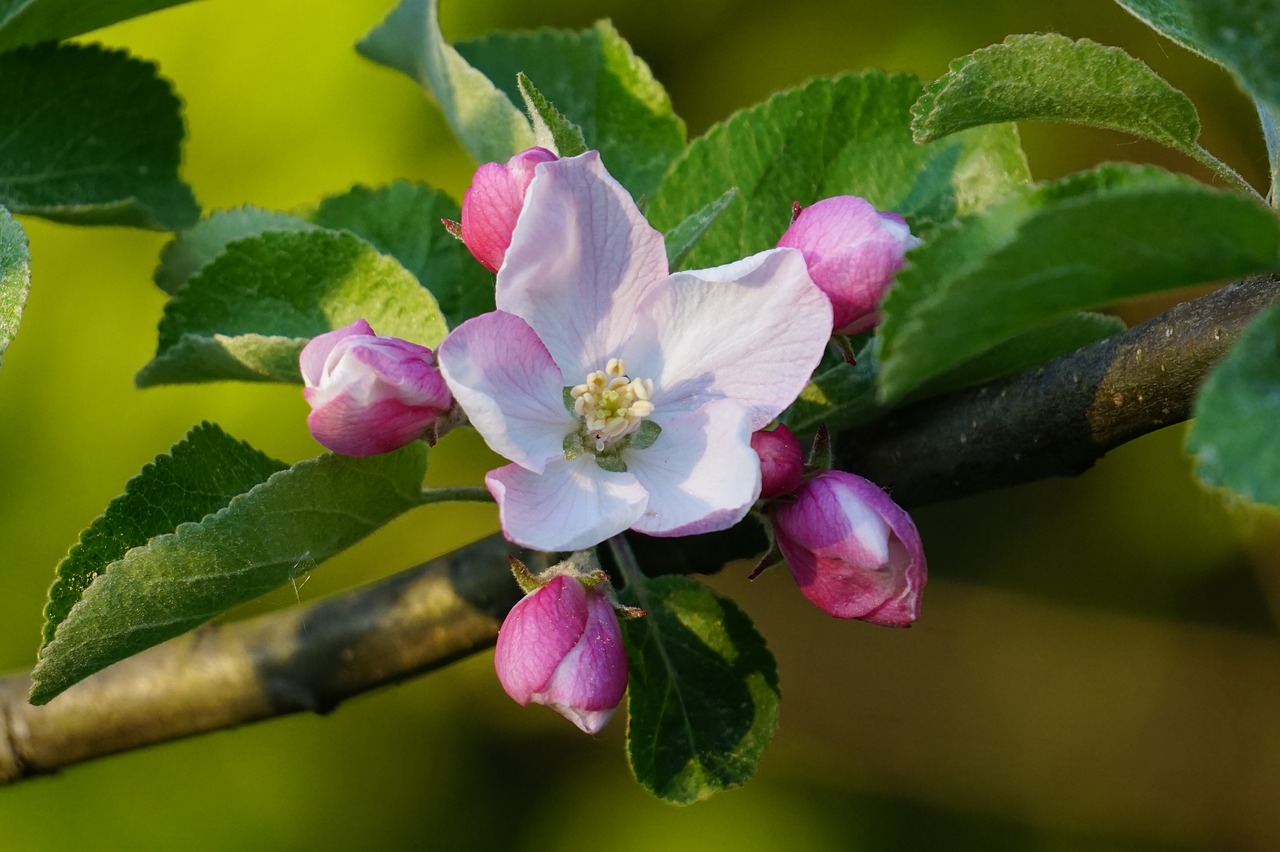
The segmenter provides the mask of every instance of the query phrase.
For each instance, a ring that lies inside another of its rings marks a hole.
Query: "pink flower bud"
[[[852,474],[835,470],[820,473],[800,486],[793,502],[780,504],[772,516],[776,541],[802,592],[812,603],[837,618],[852,618],[888,626],[907,627],[919,617],[921,594],[927,578],[925,559],[919,534],[909,515],[872,482]]]
[[[492,272],[496,272],[501,265],[511,241],[512,235],[537,164],[557,159],[555,153],[540,147],[533,147],[516,154],[504,164],[488,163],[480,166],[474,174],[472,183],[465,194],[461,210],[461,232],[464,243],[476,259]]]
[[[367,322],[361,319],[345,327],[314,337],[302,350],[299,361],[305,386],[302,394],[312,407],[307,424],[315,440],[334,452],[358,457],[388,452],[429,434],[452,405],[452,398],[430,349],[393,337],[377,337]]]
[[[799,249],[803,253],[812,279],[831,301],[834,309],[834,334],[852,334],[867,330],[880,323],[878,305],[892,282],[894,274],[903,265],[905,252],[920,243],[899,214],[878,212],[867,200],[854,196],[839,196],[821,200],[800,211],[777,245]]]
[[[517,603],[505,618],[498,636],[494,661],[497,675],[505,691],[522,706],[531,702],[548,705],[590,735],[600,731],[622,699],[627,685],[627,659],[616,615],[601,586],[588,588],[575,578],[561,574]]]
[[[800,485],[803,473],[804,455],[801,444],[786,426],[779,424],[774,430],[753,432],[750,440],[751,446],[760,458],[762,479],[761,498],[771,498],[791,493]]]

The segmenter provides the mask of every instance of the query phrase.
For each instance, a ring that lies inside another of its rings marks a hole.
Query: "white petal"
[[[742,519],[759,496],[761,481],[759,459],[750,445],[751,428],[748,410],[730,401],[714,401],[693,412],[681,414],[662,423],[662,432],[651,447],[626,453],[624,457],[630,471],[649,493],[648,509],[632,528],[651,535],[676,536],[726,529]]]
[[[603,471],[589,454],[572,460],[561,459],[547,464],[544,473],[536,474],[518,465],[510,465],[488,472],[485,483],[498,502],[501,526],[507,538],[523,546],[542,551],[569,551],[587,548],[631,527],[644,512],[649,496],[631,473],[614,473]]]
[[[832,314],[829,300],[810,279],[801,253],[792,249],[774,249],[722,267],[673,274],[641,304],[635,338],[622,350],[630,374],[655,379],[654,403],[659,413],[695,409],[710,399],[731,398],[750,409],[753,431],[764,427],[798,396],[822,357],[831,332]]]
[[[603,169],[597,151],[540,165],[530,188],[496,285],[497,308],[524,318],[536,332],[572,385],[580,383],[590,371],[603,369],[608,358],[614,357],[634,326],[636,307],[647,291],[666,277],[668,268],[663,237],[648,224],[625,189]]]
[[[536,473],[541,472],[550,458],[563,457],[563,437],[576,428],[576,420],[563,406],[564,379],[543,344],[522,319],[497,311],[474,318],[455,328],[440,345],[437,354],[438,363],[453,395],[492,450]]]

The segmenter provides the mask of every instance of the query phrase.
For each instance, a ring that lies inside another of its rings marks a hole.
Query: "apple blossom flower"
[[[441,369],[457,401],[489,446],[512,462],[486,475],[507,538],[531,548],[553,552],[584,549],[628,528],[652,535],[678,536],[727,528],[743,518],[760,493],[760,465],[749,439],[795,399],[822,356],[831,326],[831,305],[810,279],[799,251],[773,249],[721,267],[669,275],[663,237],[649,226],[625,189],[604,170],[597,151],[538,165],[496,285],[496,311],[471,319],[454,330],[439,347]]]
[[[537,164],[555,160],[557,155],[545,148],[533,147],[517,153],[504,164],[494,162],[481,165],[476,171],[462,202],[460,232],[464,243],[475,258],[491,272],[496,272],[501,266]]]
[[[603,727],[623,697],[627,683],[627,659],[617,617],[602,585],[587,587],[576,577],[561,574],[527,595],[510,610],[499,631],[494,660],[496,673],[505,691],[523,707],[531,702],[551,707],[588,734],[595,734]]]
[[[771,516],[776,542],[804,596],[824,611],[839,618],[851,618],[888,626],[907,627],[919,617],[921,594],[927,578],[922,542],[912,519],[882,489],[860,476],[829,469],[804,482],[795,493],[793,501],[780,503]]]
[[[804,453],[800,442],[785,425],[780,424],[770,431],[756,431],[751,438],[751,445],[760,459],[762,479],[761,498],[772,498],[791,493],[801,484],[804,465]]]
[[[305,387],[302,393],[312,408],[307,424],[314,438],[333,452],[354,456],[372,455],[397,449],[421,437],[431,437],[438,421],[452,406],[452,397],[435,363],[432,349],[393,337],[378,337],[362,318],[349,325],[315,337],[303,348],[299,360]]]
[[[867,201],[855,196],[838,196],[824,199],[800,211],[778,242],[777,246],[798,248],[804,254],[812,279],[832,301],[834,312],[834,334],[846,335],[868,330],[880,322],[878,305],[904,262],[904,253],[921,242],[911,232],[904,219],[895,213],[879,212]]]

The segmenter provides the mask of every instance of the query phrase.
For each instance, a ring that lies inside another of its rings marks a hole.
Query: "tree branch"
[[[546,556],[522,552],[495,536],[361,589],[312,604],[236,623],[210,625],[109,667],[39,708],[27,704],[28,675],[0,679],[0,785],[109,754],[298,711],[327,712],[351,696],[437,668],[492,645],[501,618],[520,594],[510,577],[506,557],[513,553],[536,567]],[[877,423],[840,435],[839,465],[893,486],[896,500],[910,506],[1055,475],[1079,474],[1113,447],[1188,417],[1195,389],[1255,313],[1280,296],[1280,277],[1265,277],[1241,282],[1176,307],[1147,323],[1018,375],[911,405]],[[705,573],[764,548],[761,530],[751,524],[733,530],[675,540],[632,536],[637,555],[652,573]]]
[[[836,465],[891,487],[896,501],[911,507],[1053,476],[1080,475],[1110,450],[1138,437],[1189,418],[1196,389],[1255,314],[1280,296],[1280,275],[1242,280],[1195,300],[1184,302],[1147,322],[1019,374],[907,406],[870,425],[840,434]]]
[[[539,571],[543,555],[525,552],[494,536],[366,587],[311,604],[235,623],[208,625],[118,663],[72,687],[44,707],[28,704],[29,676],[11,676],[0,681],[0,784],[7,784],[101,756],[299,711],[327,713],[348,697],[437,668],[492,645],[502,618],[521,593],[510,577],[507,555],[517,555]]]

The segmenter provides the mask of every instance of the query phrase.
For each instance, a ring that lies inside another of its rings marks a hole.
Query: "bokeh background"
[[[564,849],[669,850],[945,849],[1266,850],[1280,848],[1280,523],[1200,490],[1182,451],[1183,429],[1173,427],[1122,448],[1081,479],[1046,482],[919,511],[933,575],[920,625],[902,632],[831,620],[804,602],[783,571],[746,584],[742,569],[712,579],[753,615],[778,656],[784,692],[782,726],[751,785],[683,810],[658,803],[629,779],[619,719],[593,740],[542,708],[520,710],[499,691],[488,654],[346,704],[329,717],[294,717],[111,758],[0,791],[0,850]],[[131,475],[203,418],[289,461],[316,454],[297,389],[240,385],[135,390],[131,376],[152,354],[163,299],[149,279],[165,236],[28,221],[35,281],[21,331],[0,374],[0,668],[17,671],[33,664],[45,594],[57,560]],[[302,205],[355,184],[421,178],[460,198],[472,168],[434,107],[409,80],[358,58],[352,44],[389,12],[392,0],[204,0],[88,36],[157,61],[187,103],[185,173],[205,208]],[[665,84],[694,137],[732,112],[815,75],[876,66],[936,78],[951,59],[1015,33],[1052,30],[1124,46],[1189,93],[1202,112],[1205,146],[1260,184],[1266,160],[1249,104],[1221,72],[1154,35],[1108,0],[1050,3],[753,2],[446,0],[445,35],[458,40],[499,28],[578,27],[608,16]],[[250,610],[289,606],[383,576],[495,530],[493,507],[420,510]],[[1022,128],[1035,176],[1048,179],[1107,160],[1149,160],[1205,177],[1187,160],[1116,134],[1034,124]],[[489,457],[475,439],[453,435],[433,457],[433,482],[476,482]],[[1149,300],[1116,308],[1133,322],[1162,307]]]

